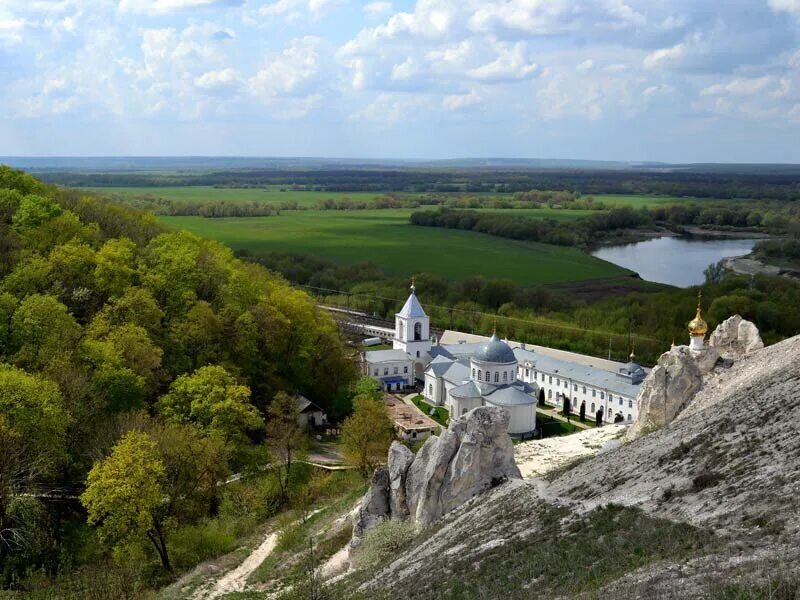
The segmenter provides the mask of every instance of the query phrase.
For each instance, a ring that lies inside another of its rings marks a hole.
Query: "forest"
[[[305,394],[337,420],[349,413],[355,369],[342,344],[335,323],[317,309],[309,296],[257,264],[237,259],[226,246],[185,233],[163,231],[152,215],[42,183],[26,174],[0,166],[0,492],[0,588],[33,591],[53,579],[81,573],[99,589],[108,583],[107,597],[124,597],[121,585],[155,584],[176,568],[191,566],[208,554],[230,549],[236,538],[283,503],[290,493],[276,481],[252,488],[240,482],[220,489],[218,480],[264,463],[266,445],[280,438],[296,424],[295,393]],[[342,480],[330,480],[325,486],[342,486]]]

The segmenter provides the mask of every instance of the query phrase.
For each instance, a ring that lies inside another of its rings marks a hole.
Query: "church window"
[[[552,383],[552,376],[549,376],[549,383],[553,384]]]
[[[552,398],[552,389],[549,389],[548,392],[548,398]]]
[[[591,405],[591,412],[594,413],[595,411],[595,405],[594,401]]]
[[[419,342],[422,338],[422,324],[418,322],[414,324],[414,340]]]
[[[573,384],[574,386],[573,391],[577,391],[578,387],[577,384]]]
[[[632,408],[633,406],[633,401],[631,400],[629,400],[629,408]]]
[[[477,380],[480,381],[482,380],[482,371],[480,370],[478,370],[478,375]]]
[[[561,382],[559,378],[557,378],[556,381],[556,385],[559,386],[561,385]]]
[[[494,375],[494,382],[497,383],[499,382],[499,372],[495,372]]]
[[[613,402],[613,394],[609,393],[609,402]],[[621,399],[620,400],[621,402]]]
[[[592,397],[596,397],[596,390],[592,389]]]
[[[619,405],[622,406],[623,404],[623,400],[620,396],[619,403]]]
[[[585,394],[586,394],[587,391],[586,386],[583,386],[582,389],[582,393]]]
[[[476,376],[476,370],[474,367],[472,370],[472,378],[474,379]]]
[[[525,371],[525,377],[529,377],[529,369],[526,368]]]
[[[503,375],[503,381],[506,382],[508,381],[508,372],[504,372]]]
[[[404,326],[402,321],[399,321],[398,323],[399,335],[399,339],[403,340],[404,338]]]
[[[632,420],[631,414],[628,414],[627,416],[627,420],[630,421]]]
[[[604,392],[601,392],[600,394],[600,398],[603,399],[604,399],[605,395]]]
[[[430,384],[429,385],[429,397],[433,398],[433,387],[432,383]]]
[[[568,381],[565,380],[564,383],[564,387],[567,388],[569,387]]]

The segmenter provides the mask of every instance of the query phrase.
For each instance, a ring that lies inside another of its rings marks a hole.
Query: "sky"
[[[380,158],[514,157],[683,162],[800,162],[800,0],[376,0],[0,0],[0,155],[93,156],[105,155],[310,156]]]

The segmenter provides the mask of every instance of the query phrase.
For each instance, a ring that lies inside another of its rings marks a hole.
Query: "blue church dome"
[[[510,346],[501,340],[495,332],[488,342],[487,342],[478,349],[473,356],[474,360],[483,362],[505,364],[516,362],[516,358]]]

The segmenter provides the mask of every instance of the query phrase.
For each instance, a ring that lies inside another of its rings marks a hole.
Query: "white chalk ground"
[[[564,466],[577,459],[596,455],[610,442],[622,436],[626,428],[626,425],[607,425],[568,435],[520,443],[515,446],[515,460],[522,474],[523,478],[527,479],[539,476],[558,468]]]

